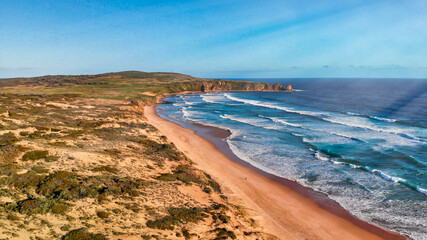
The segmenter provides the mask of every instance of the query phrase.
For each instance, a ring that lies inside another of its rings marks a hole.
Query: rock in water
[[[289,85],[291,84],[287,85],[285,90],[288,91],[293,91],[293,89],[291,85]]]
[[[272,84],[272,89],[270,90],[275,91],[280,91],[284,89],[284,88],[281,84],[277,83],[273,85]]]

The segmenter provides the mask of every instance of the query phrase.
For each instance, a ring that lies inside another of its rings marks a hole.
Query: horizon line
[[[138,70],[125,70],[123,71],[108,72],[96,73],[92,73],[70,74],[48,74],[28,76],[0,77],[0,80],[14,79],[25,78],[32,78],[48,76],[76,76],[93,75],[110,74],[128,72],[133,72],[156,73],[165,73],[178,74],[187,75],[198,78],[210,79],[217,80],[215,79],[224,80],[234,80],[257,79],[351,79],[384,79],[382,80],[391,79],[406,79],[423,80],[427,80],[427,76],[425,77],[369,77],[363,76],[365,77],[356,77],[358,76],[348,77],[337,76],[331,77],[318,76],[302,77],[294,77],[290,76],[284,77],[229,77],[231,78],[225,77],[204,77],[193,75],[188,73],[168,71],[155,71],[149,72]]]

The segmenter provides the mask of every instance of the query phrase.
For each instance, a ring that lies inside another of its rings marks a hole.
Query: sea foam
[[[273,121],[277,123],[279,123],[286,126],[297,127],[301,127],[301,125],[299,124],[291,123],[279,118],[273,117],[265,117],[261,115],[258,116],[262,117],[267,118],[272,120]]]
[[[259,122],[257,119],[249,118],[241,118],[232,115],[224,114],[225,115],[220,115],[220,118],[227,119],[233,121],[242,123],[250,125],[261,128],[272,130],[278,130],[279,128],[275,126],[270,126],[259,124]]]
[[[292,113],[294,113],[311,116],[322,116],[323,114],[321,113],[309,111],[304,111],[296,110],[291,108],[280,106],[278,106],[274,104],[263,102],[255,100],[243,99],[232,96],[228,94],[224,94],[225,97],[231,100],[235,101],[240,102],[251,105],[256,106],[274,109],[281,110]]]
[[[223,100],[224,100],[224,96],[222,95],[214,94],[216,95],[212,94],[203,94],[205,95],[201,95],[203,101],[209,103],[220,103],[222,99]]]
[[[224,94],[225,97],[231,100],[251,105],[256,106],[274,109],[285,111],[291,113],[293,113],[310,116],[319,118],[326,121],[336,124],[345,125],[345,126],[359,128],[382,133],[395,134],[408,139],[415,140],[414,144],[420,143],[420,139],[406,132],[413,130],[407,128],[387,127],[381,127],[377,126],[370,122],[366,121],[366,118],[359,116],[355,116],[355,113],[349,114],[353,116],[347,116],[340,114],[329,113],[312,111],[302,110],[297,110],[289,107],[279,106],[275,104],[255,100],[245,99],[235,97],[228,94]]]
[[[375,120],[389,122],[395,122],[398,120],[386,118],[374,116],[370,116],[370,118]]]

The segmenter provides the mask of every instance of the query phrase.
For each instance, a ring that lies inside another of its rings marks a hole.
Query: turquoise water
[[[383,227],[397,231],[416,239],[426,239],[427,231],[427,80],[377,80],[329,79],[275,80],[290,83],[299,91],[289,92],[239,92],[194,94],[174,96],[164,99],[171,103],[158,105],[158,111],[167,118],[185,121],[204,123],[229,129],[232,133],[227,142],[234,153],[243,160],[261,169],[279,176],[295,180],[303,185],[324,193],[339,203],[357,217]]]

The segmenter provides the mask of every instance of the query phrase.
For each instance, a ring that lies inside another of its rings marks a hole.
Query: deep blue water
[[[178,120],[204,123],[229,129],[233,134],[226,141],[237,156],[259,168],[276,175],[295,180],[308,187],[327,194],[356,216],[362,219],[407,235],[415,239],[427,239],[427,80],[355,79],[257,79],[257,81],[280,82],[286,84],[290,83],[299,91],[289,92],[239,92],[196,94],[173,96],[165,100],[174,103],[158,105],[158,111],[169,118]]]

